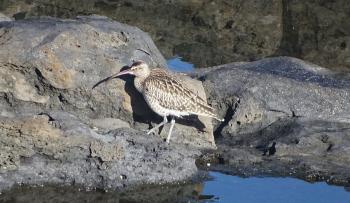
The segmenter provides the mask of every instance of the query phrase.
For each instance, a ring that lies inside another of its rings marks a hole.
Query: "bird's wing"
[[[158,102],[159,105],[165,108],[177,111],[186,112],[193,114],[208,114],[208,116],[214,116],[213,112],[213,108],[208,105],[205,100],[200,97],[195,93],[185,86],[182,81],[175,76],[170,74],[165,71],[160,69],[161,70],[152,70],[151,74],[144,82],[144,86],[143,90],[145,96],[148,101]]]

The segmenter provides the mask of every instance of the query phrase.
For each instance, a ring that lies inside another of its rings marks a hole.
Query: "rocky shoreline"
[[[188,118],[181,120],[174,130],[174,138],[169,146],[163,141],[168,125],[158,135],[146,135],[145,130],[162,119],[151,112],[128,78],[111,81],[93,90],[91,88],[96,82],[118,71],[133,60],[141,59],[153,66],[166,67],[166,62],[149,36],[137,28],[122,24],[100,16],[92,16],[66,20],[51,18],[42,18],[13,21],[9,19],[0,23],[0,191],[16,184],[64,184],[106,189],[123,189],[145,184],[166,184],[188,181],[198,176],[198,168],[216,170],[236,174],[241,171],[248,175],[290,175],[312,180],[326,180],[333,184],[350,185],[350,127],[350,104],[350,75],[338,75],[326,69],[295,58],[285,57],[268,58],[250,63],[235,63],[197,70],[191,77],[181,76],[184,80],[212,105],[226,121],[222,123],[215,123],[205,118]]]
[[[248,176],[255,175],[271,175],[292,176],[312,181],[326,181],[333,184],[350,185],[350,116],[350,79],[349,74],[339,75],[326,69],[295,58],[285,57],[275,57],[248,63],[234,63],[206,69],[197,70],[196,77],[202,81],[207,92],[208,98],[212,103],[216,104],[222,115],[225,115],[226,123],[216,129],[216,142],[218,149],[214,154],[203,155],[204,160],[212,160],[220,165],[213,165],[210,169]]]

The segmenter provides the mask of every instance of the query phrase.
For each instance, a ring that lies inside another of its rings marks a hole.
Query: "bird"
[[[154,132],[162,126],[168,123],[168,117],[171,117],[171,125],[166,139],[166,143],[170,143],[172,133],[175,123],[175,117],[180,118],[191,115],[210,117],[222,122],[225,119],[221,119],[214,111],[214,108],[208,105],[206,101],[200,97],[186,86],[186,84],[173,73],[163,68],[155,68],[151,69],[147,63],[140,60],[138,60],[133,62],[131,66],[98,82],[92,87],[94,88],[100,84],[123,75],[130,75],[134,76],[134,86],[143,96],[149,107],[157,114],[163,118],[163,121],[148,131],[147,134],[150,134]]]

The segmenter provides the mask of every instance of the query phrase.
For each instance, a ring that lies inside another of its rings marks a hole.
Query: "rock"
[[[350,78],[348,75],[338,76],[328,70],[295,58],[280,57],[278,58],[270,58],[250,63],[225,65],[209,69],[209,72],[199,76],[204,82],[204,86],[209,92],[209,98],[219,104],[227,104],[223,108],[231,105],[231,108],[234,113],[232,118],[229,118],[228,125],[223,130],[222,134],[227,135],[251,133],[263,129],[279,119],[284,117],[301,118],[312,120],[323,120],[333,122],[342,122],[349,123],[350,119],[349,115],[350,107],[347,102],[349,98]]]
[[[251,59],[261,56],[273,55],[279,46],[279,40],[282,36],[282,2],[278,0],[270,1],[248,1],[244,2],[227,0],[213,1],[206,0],[204,1],[183,1],[165,2],[161,4],[154,0],[152,1],[140,1],[136,2],[128,1],[120,4],[112,1],[92,1],[84,4],[68,2],[67,1],[40,3],[33,5],[29,3],[21,9],[14,11],[4,6],[5,11],[14,15],[17,13],[24,13],[19,17],[26,18],[32,16],[47,16],[75,18],[77,15],[95,13],[108,16],[119,21],[134,25],[148,31],[167,58],[177,55],[184,56],[186,60],[200,66],[216,65],[235,60],[243,61],[241,60]],[[23,2],[16,2],[15,6],[22,3]],[[56,8],[58,12],[51,12]],[[252,13],[256,15],[246,15]]]
[[[318,181],[322,178],[330,182],[341,184],[348,184],[350,160],[350,139],[349,135],[350,119],[350,75],[346,74],[338,75],[326,69],[295,58],[283,57],[276,57],[248,63],[229,64],[197,71],[197,77],[201,79],[210,99],[221,111],[221,115],[225,116],[226,121],[216,128],[217,144],[221,157],[228,166],[238,168],[246,173],[259,174],[259,168],[271,174],[293,175],[306,178],[316,174]],[[252,167],[257,171],[241,169],[245,167]],[[274,142],[276,143],[273,150],[269,150]],[[266,154],[267,158],[262,154]]]
[[[0,114],[7,115],[35,115],[45,111],[58,110],[63,110],[77,116],[86,123],[97,125],[100,119],[112,118],[120,119],[127,123],[136,123],[133,121],[143,122],[158,121],[156,115],[149,109],[142,96],[133,86],[132,78],[125,78],[126,83],[122,80],[114,80],[99,86],[92,90],[92,85],[118,71],[125,65],[129,64],[134,60],[142,59],[152,66],[166,67],[166,62],[153,43],[149,36],[137,28],[121,24],[101,16],[92,16],[90,17],[80,17],[75,20],[64,20],[49,18],[45,18],[15,21],[10,23],[4,21],[1,25],[0,33],[2,33],[0,51],[0,76],[0,103],[3,107]],[[181,132],[180,139],[174,139],[180,142],[190,143],[196,146],[213,148],[215,145],[213,137],[211,119],[197,121],[203,128],[190,127],[192,122],[185,122],[175,127]],[[202,129],[206,128],[201,135],[196,137],[197,143],[193,142],[193,134]],[[202,88],[199,92],[205,98],[205,93],[199,82],[195,87]],[[149,126],[142,126],[141,130],[147,130]],[[196,82],[188,79],[189,85]],[[107,130],[113,127],[101,126]]]
[[[109,131],[112,130],[114,130],[120,128],[130,128],[130,124],[120,119],[112,118],[101,118],[99,119],[91,119],[90,122],[90,126],[92,129]]]
[[[301,58],[325,67],[349,72],[350,64],[349,38],[350,34],[349,13],[350,8],[347,0],[327,1],[298,1],[276,0],[271,1],[265,0],[257,1],[249,0],[245,1],[237,0],[218,0],[214,1],[208,0],[186,0],[168,1],[161,4],[156,0],[140,1],[134,1],[126,0],[122,2],[93,0],[85,2],[67,0],[44,2],[14,0],[4,3],[1,8],[3,12],[18,19],[27,18],[31,16],[50,16],[66,18],[73,18],[78,15],[95,13],[101,15],[105,15],[113,19],[136,26],[150,33],[155,42],[166,57],[180,56],[200,67],[205,67],[238,61],[250,61],[272,56],[282,56],[286,55]]]
[[[0,146],[1,152],[0,163],[0,189],[4,189],[16,184],[29,184],[40,185],[48,183],[53,184],[76,184],[84,187],[110,189],[119,189],[140,184],[161,184],[187,180],[196,175],[197,169],[194,162],[194,156],[199,152],[182,145],[174,144],[170,147],[157,136],[149,136],[129,128],[122,128],[103,135],[95,132],[73,115],[62,112],[52,112],[46,115],[30,116],[19,118],[0,118]]]
[[[11,21],[13,20],[9,17],[0,12],[0,22],[3,21]]]
[[[36,184],[55,183],[81,184],[86,187],[108,188],[117,189],[133,185],[150,183],[155,184],[172,183],[189,179],[196,174],[195,156],[199,155],[198,149],[215,148],[211,120],[195,120],[202,128],[192,125],[190,121],[179,121],[183,124],[175,125],[174,138],[169,147],[164,143],[159,135],[146,135],[144,131],[150,127],[148,123],[157,121],[158,117],[149,109],[142,97],[133,86],[132,78],[126,78],[110,81],[91,90],[92,86],[102,79],[119,71],[124,66],[138,59],[144,60],[151,66],[166,67],[166,62],[148,35],[137,28],[125,25],[100,16],[92,16],[69,20],[50,18],[43,18],[0,22],[0,152],[0,190],[16,183]],[[189,85],[199,90],[198,94],[205,97],[205,92],[200,82],[187,78]],[[199,129],[207,130],[196,136]]]
[[[120,80],[115,80],[109,83],[103,88],[96,90],[91,90],[92,86],[98,81],[118,71],[123,66],[131,63],[131,60],[142,59],[153,65],[165,66],[165,61],[149,37],[139,29],[125,25],[100,17],[82,17],[77,20],[63,20],[46,18],[42,19],[7,22],[1,22],[0,27],[1,38],[0,55],[1,75],[0,87],[1,93],[1,102],[5,110],[10,108],[18,114],[37,114],[46,110],[63,110],[73,113],[83,120],[91,118],[116,117],[124,114],[125,121],[132,121],[132,112],[127,111],[131,109],[125,108],[129,96],[124,90],[124,83]],[[138,49],[146,50],[151,53],[152,59],[146,54]]]
[[[3,67],[5,68],[0,70],[0,75],[1,73],[2,77],[0,80],[0,92],[9,93],[10,93],[17,99],[23,101],[39,103],[43,104],[47,103],[50,97],[48,96],[42,96],[38,94],[32,86],[28,83],[25,77],[21,74],[17,72],[12,72],[5,69],[6,67],[10,68],[8,64],[4,64]]]

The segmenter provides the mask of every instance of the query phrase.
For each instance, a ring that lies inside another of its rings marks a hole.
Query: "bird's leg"
[[[153,132],[159,128],[160,127],[167,123],[168,121],[166,116],[164,116],[163,119],[163,121],[159,124],[148,131],[147,134],[149,134]]]
[[[170,140],[173,128],[175,124],[175,120],[174,117],[172,117],[171,124],[168,134],[166,141],[168,144],[170,141]]]

